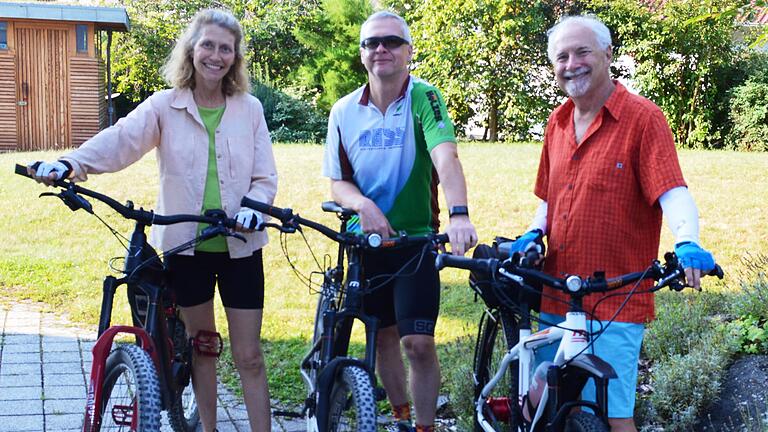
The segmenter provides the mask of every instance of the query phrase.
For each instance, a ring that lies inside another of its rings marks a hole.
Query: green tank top
[[[208,210],[215,209],[221,209],[222,205],[219,179],[217,165],[215,139],[215,134],[216,130],[219,125],[226,106],[215,108],[207,108],[198,106],[199,113],[208,133],[209,141],[209,150],[206,180],[205,184],[201,214]],[[228,252],[226,237],[218,236],[199,244],[196,248],[197,251],[209,252]],[[198,229],[198,235],[208,225],[206,224],[199,224]]]

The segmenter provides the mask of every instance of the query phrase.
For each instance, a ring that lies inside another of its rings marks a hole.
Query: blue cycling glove
[[[525,233],[514,240],[510,247],[510,254],[517,252],[524,255],[527,251],[534,250],[541,254],[544,251],[543,244],[543,232],[539,229],[535,229]]]
[[[675,244],[675,252],[683,268],[691,268],[698,269],[705,273],[715,269],[715,264],[714,259],[711,253],[705,250],[695,243],[690,241]]]

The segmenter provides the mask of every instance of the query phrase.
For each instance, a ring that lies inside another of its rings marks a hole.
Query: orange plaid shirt
[[[574,104],[570,99],[552,113],[548,121],[534,194],[548,202],[547,226],[548,250],[544,270],[555,276],[570,274],[589,276],[596,271],[605,271],[607,277],[643,270],[658,256],[662,214],[658,198],[673,187],[686,186],[679,164],[671,131],[661,110],[648,99],[629,93],[621,83],[615,82],[616,88],[589,127],[580,144],[576,143],[573,119]],[[654,319],[654,296],[650,294],[634,294],[615,320],[623,322],[643,323]],[[549,288],[545,288],[541,311],[563,315],[568,311],[568,296]],[[601,300],[596,310],[597,319],[609,320],[625,299],[624,294]],[[594,306],[606,294],[593,294],[584,298],[583,309],[590,313]],[[637,290],[647,290],[652,284],[647,280]],[[631,286],[614,292],[627,292]]]

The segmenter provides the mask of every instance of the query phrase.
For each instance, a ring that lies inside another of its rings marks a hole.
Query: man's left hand
[[[679,260],[685,271],[687,285],[692,287],[697,290],[700,290],[700,281],[702,273],[706,274],[715,268],[715,263],[712,254],[702,248],[698,244],[688,241],[679,243],[675,245],[675,252]]]
[[[463,256],[466,252],[477,244],[478,237],[474,226],[470,221],[468,216],[462,215],[455,215],[457,216],[450,217],[446,232],[448,234],[451,246],[451,254]]]

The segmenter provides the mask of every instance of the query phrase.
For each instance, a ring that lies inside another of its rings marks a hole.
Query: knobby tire
[[[342,432],[346,431],[367,432],[375,432],[377,427],[376,418],[377,411],[373,387],[368,373],[358,366],[344,366],[338,375],[331,390],[329,408],[329,432]]]
[[[100,431],[119,431],[152,432],[160,430],[161,397],[158,376],[153,362],[148,353],[136,345],[126,344],[118,347],[112,351],[107,360],[101,405],[103,411]],[[134,416],[136,420],[136,429],[130,427],[130,420]]]
[[[566,419],[565,432],[609,432],[609,428],[597,417],[593,414],[582,411],[569,415]]]
[[[477,344],[475,348],[474,367],[475,386],[473,403],[475,403],[483,388],[497,371],[502,359],[508,350],[517,343],[519,337],[516,317],[511,313],[494,309],[484,316],[479,328]],[[512,410],[517,410],[518,392],[518,361],[510,362],[510,365],[504,378],[499,382],[490,395],[492,397],[507,397]],[[493,427],[499,432],[516,431],[516,427],[507,422],[498,421],[493,423]],[[478,422],[473,408],[474,430],[478,432],[483,431]],[[486,417],[490,422],[493,417],[487,413]]]
[[[174,379],[185,387],[179,389],[173,397],[168,413],[168,419],[172,429],[176,432],[193,432],[197,430],[200,419],[191,379],[191,349],[190,342],[186,333],[185,327],[181,319],[177,318],[169,321],[169,332],[173,336],[174,356],[180,356],[179,360],[178,369],[174,369]]]

